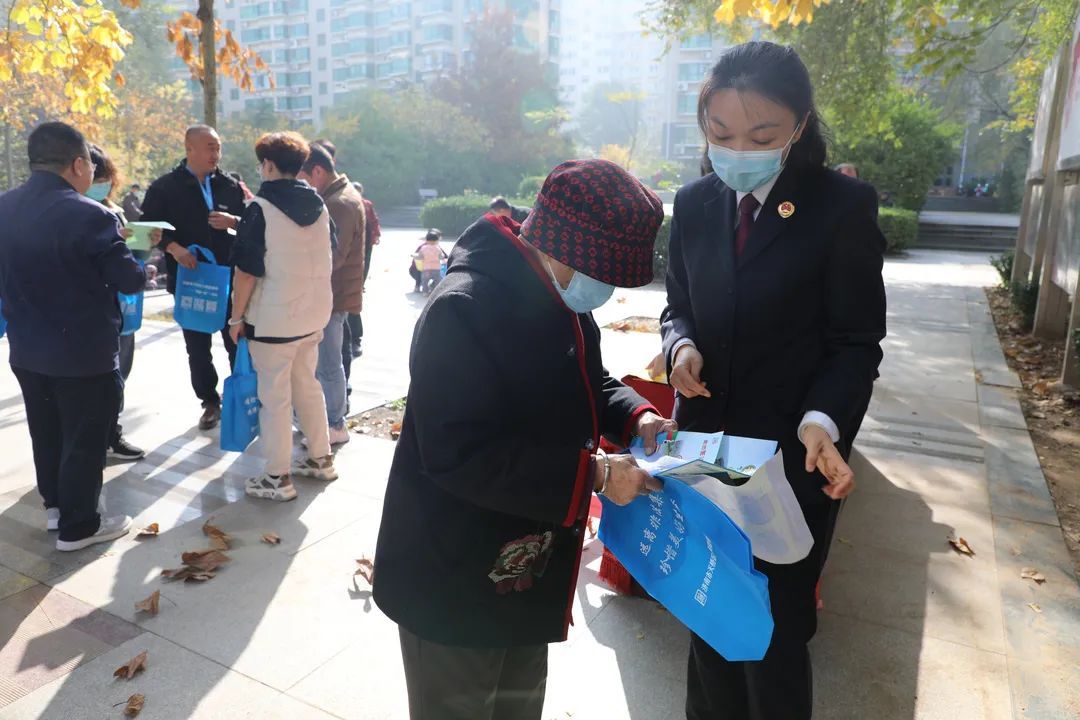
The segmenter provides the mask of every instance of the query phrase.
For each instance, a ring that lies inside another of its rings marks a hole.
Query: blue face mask
[[[783,168],[785,154],[798,130],[798,124],[789,141],[781,148],[759,151],[736,151],[709,143],[708,156],[717,175],[726,185],[736,191],[749,193],[767,183],[777,176]]]
[[[89,198],[98,202],[103,203],[110,193],[112,188],[111,183],[92,184],[85,194]]]
[[[591,312],[606,303],[614,293],[615,287],[575,271],[573,276],[567,288],[563,289],[548,264],[548,270],[556,289],[559,293],[564,304],[573,311],[580,314]]]

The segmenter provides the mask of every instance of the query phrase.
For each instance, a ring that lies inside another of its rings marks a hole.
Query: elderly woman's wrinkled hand
[[[674,420],[664,418],[652,412],[645,412],[637,419],[635,434],[642,438],[646,455],[651,455],[657,451],[657,438],[665,433],[672,438],[679,428]]]
[[[603,488],[603,495],[617,505],[627,505],[641,495],[646,495],[653,491],[663,490],[663,485],[660,480],[651,476],[640,468],[633,457],[629,455],[614,455],[607,458],[611,468],[610,476]],[[598,463],[598,472],[603,473],[603,465]]]

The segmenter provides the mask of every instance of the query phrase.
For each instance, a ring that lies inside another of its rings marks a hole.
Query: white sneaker
[[[57,540],[56,550],[67,552],[80,550],[94,544],[106,542],[122,537],[128,533],[132,524],[132,518],[125,515],[106,518],[101,518],[100,527],[96,533],[80,540],[71,541]]]
[[[265,473],[259,477],[246,479],[245,490],[246,494],[253,497],[284,502],[297,498],[297,493],[288,474],[274,477]]]
[[[290,474],[300,476],[325,481],[333,481],[338,479],[338,474],[333,464],[333,456],[327,456],[320,459],[308,458],[294,463]]]
[[[338,446],[346,444],[351,440],[349,430],[344,426],[339,428],[329,427],[329,442],[331,446]]]
[[[58,508],[47,508],[47,531],[57,531],[59,527],[60,512]]]

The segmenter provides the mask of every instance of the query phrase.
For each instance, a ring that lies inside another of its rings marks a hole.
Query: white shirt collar
[[[752,193],[759,203],[759,207],[755,213],[755,219],[757,214],[764,205],[772,189],[782,173],[778,173],[772,180],[752,191]],[[740,204],[743,198],[750,193],[736,191],[736,208]]]

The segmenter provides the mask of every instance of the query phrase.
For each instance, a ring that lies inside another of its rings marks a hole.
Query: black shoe
[[[126,440],[123,436],[119,436],[110,445],[107,450],[107,457],[125,461],[134,461],[139,460],[145,457],[145,451],[130,444]]]
[[[362,356],[363,352],[360,343],[352,344],[351,351],[353,358],[358,358]]]
[[[206,406],[200,418],[198,426],[200,430],[209,430],[217,427],[220,421],[221,413],[220,406],[216,405]]]

